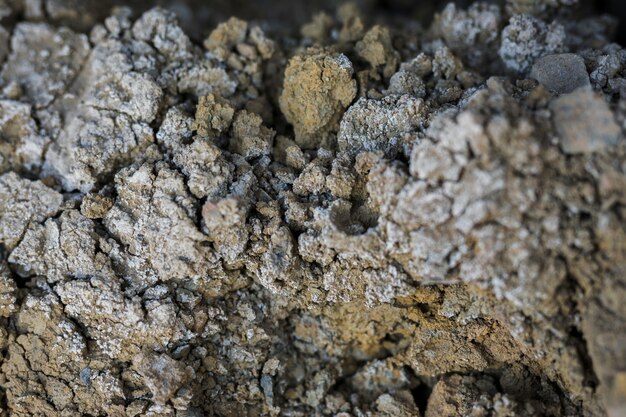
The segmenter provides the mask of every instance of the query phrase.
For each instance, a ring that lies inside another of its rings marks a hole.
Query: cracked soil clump
[[[392,14],[365,0],[312,14],[306,22],[244,17],[257,6],[249,4],[205,33],[196,23],[204,7],[192,1],[172,1],[166,8],[114,7],[108,1],[0,1],[0,416],[334,416],[338,417],[533,416],[626,416],[626,75],[626,50],[612,41],[615,19],[587,14],[584,0],[527,0],[440,5],[433,17],[430,2],[389,1],[389,7],[429,14],[425,24],[409,13]]]

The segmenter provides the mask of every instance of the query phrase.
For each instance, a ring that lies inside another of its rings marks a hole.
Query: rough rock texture
[[[338,417],[481,416],[624,416],[626,409],[626,49],[611,41],[612,17],[587,15],[583,0],[517,0],[440,5],[392,0],[384,4],[395,10],[418,9],[428,17],[424,26],[408,13],[386,14],[372,2],[347,3],[314,15],[301,26],[287,20],[229,18],[203,32],[183,29],[195,4],[179,0],[139,13],[104,2],[59,0],[10,1],[0,5],[0,416],[334,416]],[[236,16],[260,5],[213,4],[217,16],[232,7]]]
[[[539,58],[534,64],[530,73],[530,77],[537,80],[541,84],[548,89],[559,94],[570,93],[578,88],[584,87],[590,85],[589,76],[586,69],[584,59],[578,55],[574,54],[559,54],[557,55],[549,55]]]
[[[541,20],[528,15],[513,15],[510,19],[508,24],[502,31],[502,39],[499,54],[506,67],[511,70],[523,73],[527,71],[532,65],[535,60],[543,55],[553,54],[559,52],[563,52],[566,35],[564,27],[556,22],[548,24]]]
[[[302,148],[314,148],[324,143],[325,135],[334,129],[346,108],[356,96],[356,82],[353,78],[353,67],[347,56],[322,50],[310,50],[301,55],[297,55],[290,60],[285,70],[283,90],[280,97],[280,107],[285,117],[294,127],[296,141]],[[368,51],[362,46],[360,55],[367,54],[374,55],[375,52]],[[376,63],[376,57],[372,56]],[[384,56],[380,60],[384,62]]]

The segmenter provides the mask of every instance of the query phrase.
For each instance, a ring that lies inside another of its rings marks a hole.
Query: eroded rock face
[[[129,8],[117,8],[101,24],[88,23],[89,37],[54,22],[91,22],[100,12],[80,17],[66,0],[0,5],[0,174],[0,408],[12,415],[315,416],[621,416],[625,409],[626,337],[626,143],[623,128],[626,117],[626,51],[609,40],[610,18],[573,19],[574,1],[508,1],[504,7],[493,4],[446,5],[424,29],[407,16],[373,25],[354,3],[312,17],[295,38],[268,34],[294,29],[290,22],[230,19],[216,26],[203,41],[181,29],[175,13],[158,7],[134,16]],[[21,15],[40,22],[20,22]]]

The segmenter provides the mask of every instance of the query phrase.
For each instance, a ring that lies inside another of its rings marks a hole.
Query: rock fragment
[[[280,107],[287,120],[293,125],[295,132],[295,141],[304,148],[314,148],[327,142],[326,136],[336,128],[341,117],[342,112],[354,99],[357,91],[356,82],[353,78],[353,68],[349,59],[343,54],[334,53],[320,49],[310,49],[303,54],[297,55],[290,60],[285,71],[283,90],[280,97]]]
[[[432,72],[432,60],[426,54],[422,53],[416,57],[409,61],[401,64],[399,71],[394,74],[390,79],[387,94],[398,95],[408,94],[413,95],[418,98],[425,98],[427,91],[424,79]]]
[[[247,243],[249,234],[245,223],[247,211],[245,205],[239,200],[235,198],[226,198],[215,202],[209,201],[203,206],[202,211],[203,220],[208,233],[209,239],[213,241],[217,251],[228,262],[234,262],[237,257],[243,252]]]
[[[39,108],[47,106],[58,96],[64,93],[79,72],[90,50],[86,35],[75,33],[67,28],[57,29],[45,23],[21,23],[16,26],[11,41],[11,51],[6,64],[3,68],[0,77],[4,86],[14,84],[23,91],[24,97],[28,99],[34,106]]]
[[[261,117],[242,109],[235,117],[232,126],[230,148],[233,152],[237,153],[248,159],[256,158],[270,153],[275,133],[273,130],[262,125],[263,121]]]
[[[347,110],[342,119],[337,138],[338,150],[356,154],[361,151],[381,151],[388,155],[394,155],[406,144],[405,135],[410,133],[423,123],[422,114],[424,110],[424,104],[422,100],[406,95],[400,96],[387,96],[380,100],[361,98]]]
[[[214,50],[217,48],[222,48],[229,49],[234,47],[245,39],[246,33],[248,29],[248,23],[235,17],[231,17],[229,20],[223,23],[219,24],[217,28],[213,30],[209,36],[204,42],[204,47],[208,50]]]
[[[190,369],[186,369],[184,365],[166,355],[143,354],[137,356],[134,360],[137,369],[144,379],[145,383],[151,391],[153,396],[153,400],[158,404],[163,404],[172,399],[178,390],[192,377],[191,373],[194,372]]]
[[[504,416],[508,415],[525,416],[531,416],[538,411],[530,404],[519,404],[509,396],[498,392],[494,381],[489,378],[455,375],[450,375],[436,383],[429,399],[425,417],[463,415],[472,415],[470,414]]]
[[[224,196],[227,192],[228,186],[232,178],[233,166],[225,159],[222,151],[207,139],[198,137],[193,140],[193,142],[187,145],[182,145],[173,153],[173,161],[187,178],[187,185],[190,191],[195,197],[200,198],[208,197],[212,199]]]
[[[390,417],[394,416],[401,417],[420,417],[421,414],[418,408],[414,403],[413,399],[410,395],[410,392],[404,391],[393,396],[389,394],[384,394],[377,398],[375,403],[378,413],[377,415],[381,417]]]
[[[370,64],[372,68],[377,69],[383,67],[382,72],[385,77],[389,77],[395,73],[399,60],[399,54],[394,50],[390,34],[388,28],[376,25],[366,33],[362,39],[356,44],[355,49],[358,55]]]
[[[101,275],[89,279],[67,280],[56,285],[55,292],[64,306],[65,314],[83,326],[88,337],[93,341],[98,354],[105,358],[129,363],[146,348],[163,349],[170,344],[184,343],[189,335],[185,330],[184,324],[177,320],[177,308],[167,288],[163,286],[156,286],[147,289],[143,296],[126,297],[122,289],[122,282],[113,275]]]
[[[0,100],[0,172],[11,170],[22,173],[34,174],[38,172],[43,160],[44,149],[50,141],[48,137],[41,134],[35,120],[33,120],[30,105],[10,100]]]
[[[441,13],[435,16],[435,21],[431,30],[444,39],[447,45],[452,51],[466,57],[470,66],[474,67],[486,64],[488,59],[492,59],[497,48],[498,34],[501,28],[502,18],[501,8],[494,4],[488,4],[481,1],[470,5],[466,10],[460,8],[453,3],[448,3]]]
[[[515,15],[509,20],[509,24],[502,30],[501,38],[502,37],[499,54],[507,68],[518,73],[523,73],[530,69],[536,59],[542,56],[562,52],[564,52],[565,31],[562,25],[555,22],[548,24],[538,19],[528,15]]]
[[[569,93],[581,87],[590,86],[589,76],[586,69],[584,60],[579,56],[575,54],[559,54],[544,56],[538,59],[533,65],[529,76],[537,81],[548,89],[558,94],[562,94]]]
[[[36,223],[42,222],[47,218],[55,215],[58,211],[63,200],[63,195],[49,188],[39,181],[31,181],[20,177],[12,171],[0,176],[0,244],[10,250],[14,248],[22,238],[24,233],[31,222]]]
[[[227,131],[232,122],[234,114],[234,109],[226,102],[211,94],[200,97],[195,116],[194,124],[194,128],[200,136],[211,137],[217,134]]]
[[[86,217],[92,219],[100,219],[104,217],[108,211],[113,205],[114,201],[112,197],[105,195],[98,194],[92,193],[88,193],[83,199],[81,206],[81,213]]]
[[[110,274],[110,268],[108,258],[101,253],[97,252],[96,245],[99,240],[93,222],[85,217],[76,210],[66,210],[57,218],[48,219],[44,224],[31,223],[25,233],[22,241],[11,253],[8,259],[21,276],[30,277],[35,275],[46,276],[48,282],[52,283],[71,278],[85,278]],[[35,255],[41,253],[40,257]]]
[[[571,154],[577,154],[601,151],[616,145],[620,139],[621,130],[615,121],[613,113],[604,99],[587,88],[583,87],[556,99],[551,103],[550,108],[553,113],[553,120],[560,139],[560,144],[564,152]]]
[[[77,102],[74,107],[67,111],[67,120],[57,140],[53,142],[46,155],[43,171],[58,178],[66,190],[79,190],[86,193],[96,186],[100,177],[110,175],[118,168],[140,154],[150,158],[157,150],[146,151],[154,142],[154,133],[149,124],[155,119],[164,93],[151,74],[154,68],[137,66],[133,71],[135,57],[132,52],[121,40],[107,39],[98,44],[91,53],[81,72]],[[144,52],[155,57],[154,51],[149,49]]]
[[[172,12],[159,8],[155,8],[143,14],[135,23],[132,28],[132,34],[138,40],[149,42],[162,55],[169,61],[190,59],[192,46],[189,39],[182,29],[178,26],[176,15]]]
[[[156,164],[145,164],[124,169],[116,175],[116,202],[103,219],[103,223],[108,232],[124,246],[116,249],[110,254],[114,260],[125,267],[127,280],[137,288],[146,288],[160,280],[165,282],[182,279],[206,277],[211,269],[209,258],[206,254],[208,250],[204,244],[206,237],[196,226],[196,202],[188,193],[183,175],[167,167],[165,163],[161,162]]]

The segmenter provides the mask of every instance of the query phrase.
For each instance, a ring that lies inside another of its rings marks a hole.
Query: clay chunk
[[[287,119],[294,127],[296,143],[305,148],[314,148],[325,142],[325,136],[336,128],[342,113],[354,99],[357,91],[356,82],[353,78],[353,69],[352,64],[346,55],[318,49],[310,49],[303,54],[297,55],[290,60],[285,70],[283,89],[279,102],[281,110]]]

